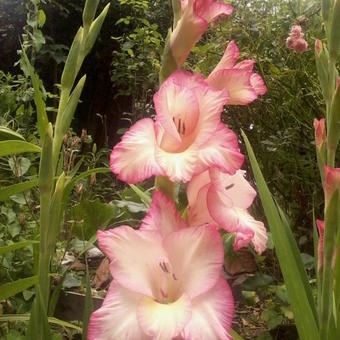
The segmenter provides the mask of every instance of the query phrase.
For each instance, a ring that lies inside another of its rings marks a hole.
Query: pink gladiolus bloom
[[[224,229],[229,232],[236,233],[234,248],[236,250],[247,245],[247,244],[252,243],[256,251],[260,254],[266,249],[267,237],[266,230],[262,222],[256,220],[249,214],[247,210],[252,203],[256,195],[255,191],[244,178],[245,172],[239,169],[235,175],[224,174],[213,168],[194,177],[190,182],[187,189],[188,205],[188,217],[190,224],[198,225],[208,223]]]
[[[194,75],[188,72],[178,70],[171,75],[162,85],[154,97],[154,101],[156,112],[156,122],[149,118],[142,119],[132,126],[123,137],[121,142],[115,146],[112,152],[110,162],[112,171],[117,174],[119,179],[129,183],[135,183],[155,175],[167,176],[173,181],[181,181],[186,182],[190,180],[194,174],[204,170],[211,166],[216,166],[225,172],[233,173],[242,166],[244,156],[239,152],[237,136],[221,122],[221,113],[229,97],[227,90],[216,90],[211,88],[201,75]]]
[[[315,118],[313,123],[315,131],[315,140],[317,149],[320,151],[323,145],[325,145],[327,138],[325,123],[325,119],[323,118],[319,120]]]
[[[212,0],[181,0],[182,11],[182,15],[170,37],[170,43],[172,55],[175,59],[178,68],[182,66],[192,49],[209,26],[209,23],[215,23],[219,17],[228,17],[232,12],[232,7],[225,3]]]
[[[290,34],[286,41],[286,47],[289,49],[293,49],[296,53],[301,54],[307,51],[308,49],[308,44],[304,38],[304,34],[303,34],[301,26],[297,25],[292,27]]]
[[[221,237],[215,228],[207,226],[189,228],[179,215],[173,203],[159,192],[155,192],[150,210],[139,231],[126,226],[123,226],[103,232],[98,231],[98,240],[100,248],[105,252],[111,261],[110,268],[113,280],[102,307],[92,314],[89,326],[88,340],[129,339],[133,340],[146,339],[232,339],[229,333],[234,309],[232,293],[227,283],[221,274],[224,254]]]
[[[228,103],[230,105],[246,105],[258,98],[259,95],[264,95],[267,90],[263,80],[259,74],[253,72],[254,60],[244,60],[236,64],[236,62],[240,54],[237,46],[233,40],[228,45],[224,54],[220,61],[215,68],[210,74],[207,80],[212,87],[218,89],[228,89],[230,96]]]

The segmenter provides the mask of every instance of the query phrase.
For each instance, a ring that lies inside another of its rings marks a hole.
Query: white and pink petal
[[[239,219],[239,224],[236,231],[236,235],[235,239],[234,248],[236,250],[241,248],[245,246],[249,243],[252,243],[257,253],[260,254],[266,250],[266,246],[268,238],[267,232],[265,227],[263,223],[254,219],[249,213],[245,210],[234,208],[235,209]]]
[[[245,69],[223,69],[215,72],[209,75],[208,80],[209,85],[217,89],[227,89],[229,92],[230,98],[228,102],[229,105],[244,105],[248,104],[257,99],[258,95],[257,93],[251,84],[251,80],[252,71]]]
[[[240,53],[238,48],[235,42],[232,40],[228,45],[221,59],[210,75],[214,73],[219,70],[228,69],[232,69],[236,62],[238,58]]]
[[[192,308],[193,312],[190,320],[183,332],[183,336],[185,339],[196,340],[217,339],[226,340],[232,340],[230,332],[234,311],[234,301],[230,287],[224,278],[220,277],[215,286],[205,293],[192,300]]]
[[[167,252],[170,262],[172,265],[175,282],[172,283],[176,286],[176,292],[187,293],[191,299],[207,291],[217,283],[222,268],[224,253],[221,237],[216,228],[205,226],[200,227],[193,227],[174,232],[168,235],[163,241],[163,245]]]
[[[113,277],[120,285],[137,293],[143,294],[151,297],[153,296],[157,297],[164,284],[166,277],[162,280],[164,273],[160,264],[169,262],[165,251],[162,246],[162,236],[158,231],[142,230],[144,231],[136,230],[127,226],[123,226],[105,231],[98,231],[98,242],[100,249],[110,258],[110,270]]]
[[[148,117],[137,122],[126,132],[121,141],[113,149],[110,158],[110,167],[113,173],[117,174],[119,179],[128,183],[136,183],[144,180],[152,176],[162,175],[163,171],[157,163],[155,158],[156,140],[154,122]]]
[[[182,218],[177,210],[173,201],[171,200],[160,191],[155,191],[153,195],[151,205],[148,213],[143,220],[141,225],[140,230],[152,230],[160,232],[163,237],[167,235],[171,232],[185,228],[189,226],[186,223]]]
[[[203,145],[201,147],[199,151],[199,157],[200,161],[196,165],[196,173],[199,173],[211,167],[217,167],[220,171],[230,173],[228,174],[233,174],[242,166],[244,159],[244,155],[241,154],[238,144],[238,139],[235,133],[222,123],[220,123],[217,129],[210,139]]]
[[[88,329],[88,340],[114,340],[119,339],[134,340],[138,339],[143,340],[151,339],[142,330],[137,318],[137,309],[141,299],[143,298],[143,295],[134,292],[120,286],[117,282],[113,281],[111,284],[104,301],[103,305],[99,309],[92,313]]]

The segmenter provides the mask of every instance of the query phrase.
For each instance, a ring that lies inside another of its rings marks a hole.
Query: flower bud
[[[324,180],[324,166],[326,163],[326,143],[327,137],[325,123],[325,119],[320,119],[320,122],[319,120],[315,118],[313,124],[314,124],[315,134],[316,153],[317,157],[317,161],[322,181]]]
[[[339,194],[340,186],[340,168],[332,168],[327,166],[326,165],[324,169],[325,173],[325,183],[324,187],[325,195],[325,202],[326,210],[332,198],[334,198],[334,195],[338,195]],[[335,209],[338,209],[337,205]]]
[[[315,118],[313,123],[315,130],[315,141],[317,149],[320,151],[325,145],[327,137],[326,133],[325,120],[324,118],[320,119],[320,122],[319,120]]]
[[[94,18],[97,8],[99,1],[100,0],[87,0],[85,4],[84,10],[83,13],[83,23],[84,27],[89,27],[91,24]]]

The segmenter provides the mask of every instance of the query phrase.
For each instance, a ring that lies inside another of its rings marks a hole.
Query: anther
[[[177,281],[178,280],[175,274],[173,273],[172,272],[172,276],[175,281]]]
[[[233,185],[235,184],[231,184],[227,186],[226,185],[225,190],[229,190],[230,189],[235,186]]]
[[[163,272],[168,273],[169,273],[169,271],[165,262],[160,262],[159,265]]]

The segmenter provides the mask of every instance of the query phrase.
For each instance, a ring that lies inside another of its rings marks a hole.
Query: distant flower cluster
[[[307,51],[308,47],[308,43],[307,42],[304,38],[304,34],[301,27],[302,26],[296,25],[294,26],[293,26],[290,32],[289,36],[286,41],[286,47],[295,51],[296,53],[301,54]]]

